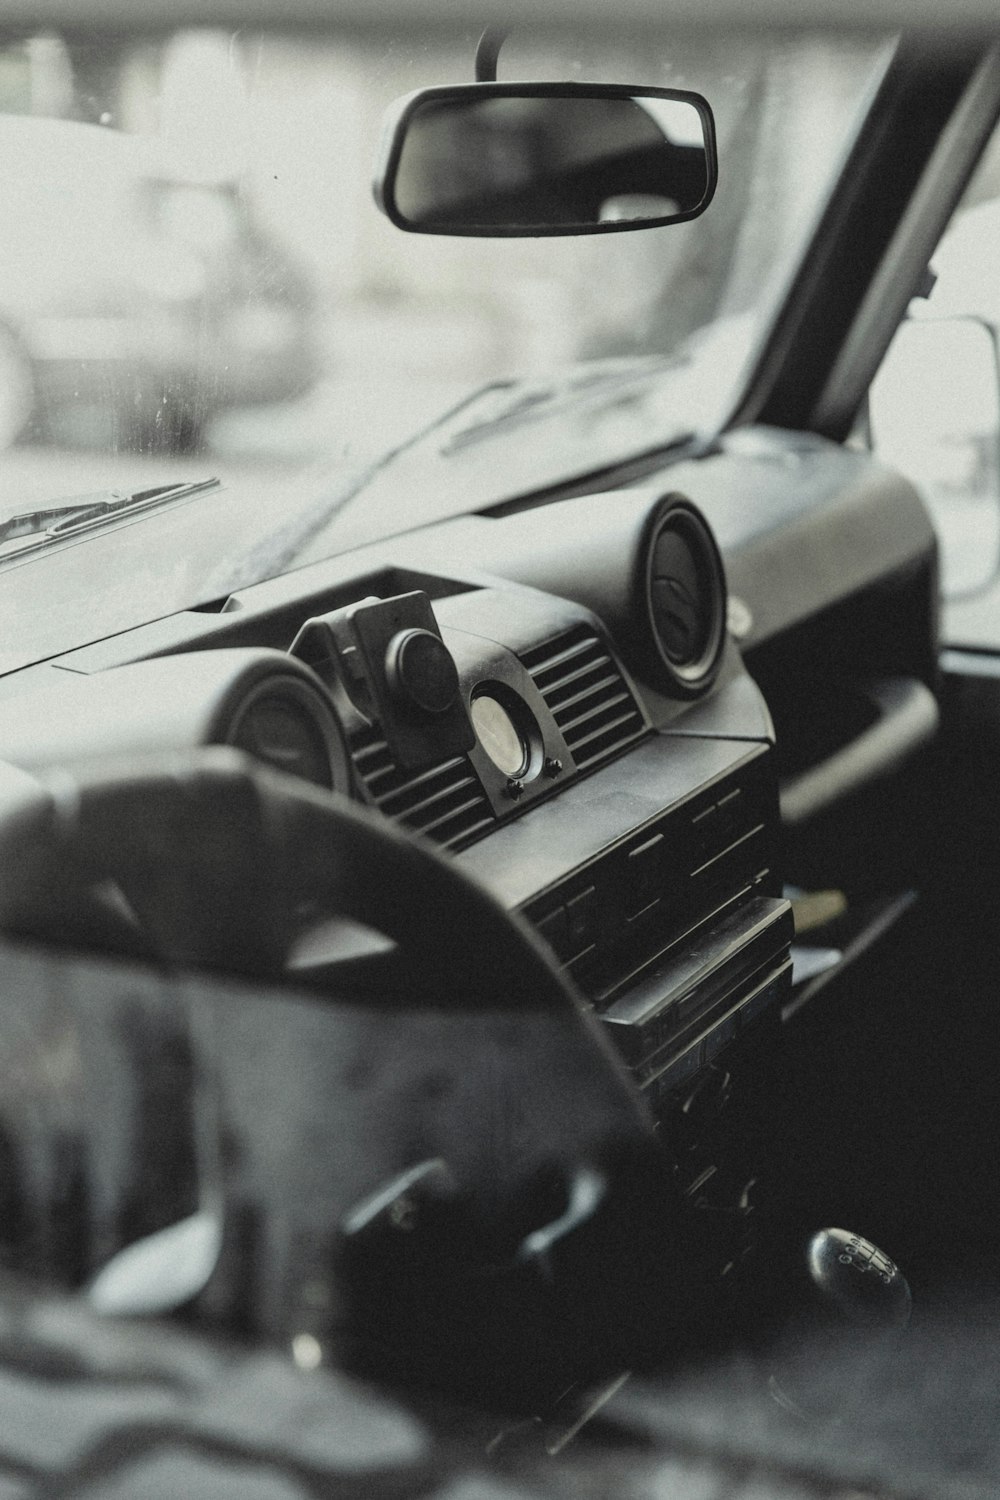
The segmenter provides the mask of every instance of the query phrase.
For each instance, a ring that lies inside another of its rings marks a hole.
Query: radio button
[[[659,832],[628,852],[626,868],[626,914],[630,919],[652,905],[662,894],[663,859],[665,850],[665,837]]]
[[[541,937],[546,941],[560,960],[565,959],[569,954],[567,915],[565,907],[559,906],[535,923],[536,929]]]
[[[583,891],[566,904],[568,953],[574,957],[595,943],[597,935],[597,895],[596,888],[592,886]]]
[[[668,1095],[690,1080],[698,1071],[702,1064],[703,1056],[701,1043],[696,1043],[670,1063],[644,1086],[644,1090],[654,1109]]]
[[[704,1050],[706,1061],[713,1059],[727,1046],[735,1039],[741,1027],[741,1016],[739,1010],[735,1010],[718,1023],[707,1035],[704,1042]]]

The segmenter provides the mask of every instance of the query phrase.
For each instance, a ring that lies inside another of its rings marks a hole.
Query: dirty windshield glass
[[[219,477],[226,494],[240,493],[252,572],[262,575],[288,564],[298,542],[286,528],[270,553],[267,540],[299,507],[310,508],[313,545],[337,550],[337,526],[314,542],[326,499],[353,542],[422,519],[415,483],[386,487],[383,465],[421,429],[434,428],[422,482],[453,511],[598,469],[710,428],[723,418],[751,352],[801,251],[887,56],[885,45],[804,36],[758,42],[645,35],[609,45],[580,26],[560,34],[514,34],[501,51],[500,77],[583,79],[695,89],[709,97],[717,118],[720,164],[719,192],[703,220],[645,232],[558,240],[452,240],[403,235],[375,210],[370,185],[382,114],[393,98],[417,86],[471,80],[476,33],[262,35],[191,30],[156,38],[17,37],[0,50],[0,521],[88,495]],[[366,475],[379,471],[385,497],[366,508]],[[192,522],[190,547],[208,546]]]

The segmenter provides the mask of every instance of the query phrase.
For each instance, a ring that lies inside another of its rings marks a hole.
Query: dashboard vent
[[[579,626],[525,653],[521,659],[553,715],[578,769],[586,769],[620,750],[644,734],[645,724],[634,698],[619,669],[599,637],[585,626]]]
[[[447,848],[461,844],[492,827],[495,818],[479,780],[467,756],[456,756],[412,772],[406,772],[397,766],[389,746],[376,728],[365,727],[351,736],[351,755],[356,769],[379,811]]]
[[[699,510],[676,494],[663,500],[650,538],[646,569],[646,594],[652,638],[659,656],[659,671],[665,670],[671,687],[682,697],[694,697],[708,690],[717,676],[724,650],[726,630],[726,584],[722,561],[713,533]]]

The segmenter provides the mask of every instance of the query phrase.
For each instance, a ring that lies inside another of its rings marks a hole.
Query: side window
[[[914,299],[870,391],[869,419],[874,452],[907,475],[920,490],[934,518],[941,545],[944,593],[952,598],[978,593],[1000,576],[1000,132],[998,128],[933,257],[926,295]]]

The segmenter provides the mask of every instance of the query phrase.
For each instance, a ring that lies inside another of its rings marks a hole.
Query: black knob
[[[913,1302],[907,1281],[893,1261],[868,1239],[841,1229],[830,1228],[813,1235],[807,1246],[803,1264],[792,1278],[791,1301],[781,1337],[769,1354],[769,1389],[777,1402],[800,1419],[824,1422],[844,1416],[855,1407],[878,1398],[868,1389],[868,1376],[885,1358],[891,1358],[892,1347],[909,1322]],[[876,1360],[872,1356],[876,1349],[883,1351]]]
[[[910,1317],[912,1300],[908,1283],[896,1265],[870,1241],[841,1229],[826,1229],[813,1236],[807,1248],[807,1267],[814,1290],[816,1307],[827,1321],[888,1331],[906,1327]]]
[[[427,629],[413,628],[399,632],[388,644],[386,659],[386,676],[394,696],[409,708],[433,715],[443,714],[453,707],[459,694],[459,675],[454,659],[440,637]]]

